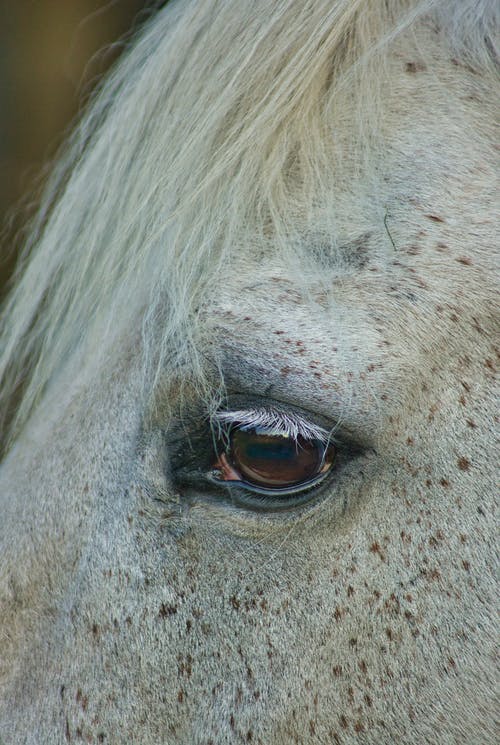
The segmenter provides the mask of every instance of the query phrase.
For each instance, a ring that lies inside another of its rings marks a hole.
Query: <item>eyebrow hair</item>
[[[306,439],[315,439],[325,442],[331,439],[331,432],[318,425],[308,421],[298,414],[285,412],[272,408],[251,408],[242,410],[226,411],[219,411],[213,416],[213,420],[217,423],[224,434],[229,434],[232,425],[239,425],[241,429],[246,430],[254,428],[260,428],[265,429],[267,434],[290,438],[297,440],[300,435]]]

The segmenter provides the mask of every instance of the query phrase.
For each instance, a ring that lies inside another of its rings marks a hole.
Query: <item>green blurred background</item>
[[[119,54],[123,44],[118,43],[123,36],[146,19],[153,6],[161,3],[143,0],[8,0],[0,1],[0,299],[3,295],[22,241],[22,230],[27,214],[27,204],[32,200],[42,169],[50,160],[95,83]]]

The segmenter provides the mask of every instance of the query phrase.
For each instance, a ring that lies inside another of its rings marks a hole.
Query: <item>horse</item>
[[[0,739],[2,744],[139,743],[143,745],[468,743],[495,742],[495,640],[494,343],[496,338],[495,229],[498,4],[485,0],[386,0],[177,1],[155,9],[91,99],[57,161],[29,229],[24,255],[3,314],[0,362],[5,451],[0,473]]]

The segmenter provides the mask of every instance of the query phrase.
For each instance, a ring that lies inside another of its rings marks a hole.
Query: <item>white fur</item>
[[[412,743],[485,745],[495,740],[495,595],[494,340],[498,334],[495,211],[497,118],[495,56],[497,2],[411,2],[194,0],[170,3],[151,19],[97,94],[56,167],[32,230],[15,288],[3,314],[0,359],[2,409],[19,404],[0,474],[0,739],[3,745],[91,742],[180,745]],[[243,411],[315,428],[317,419],[343,443],[343,458],[307,503],[287,510],[260,512],[199,479],[211,464],[206,422]],[[181,466],[193,476],[189,485],[177,476]]]

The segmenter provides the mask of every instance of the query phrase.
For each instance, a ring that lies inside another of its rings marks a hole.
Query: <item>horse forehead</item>
[[[300,246],[300,262],[290,249],[277,260],[270,235],[263,258],[254,259],[245,239],[228,264],[222,267],[213,308],[229,317],[232,305],[256,311],[273,308],[274,315],[292,312],[299,318],[313,299],[319,316],[329,311],[335,296],[345,297],[353,288],[352,305],[356,312],[356,296],[363,301],[377,293],[382,308],[384,303],[383,275],[411,284],[409,273],[420,273],[422,283],[430,281],[436,294],[451,287],[451,277],[460,284],[467,281],[466,273],[456,266],[458,261],[464,267],[471,255],[479,268],[489,270],[494,268],[494,253],[490,250],[495,228],[495,203],[498,155],[493,134],[496,124],[495,107],[491,105],[491,91],[479,82],[476,90],[469,76],[449,59],[442,60],[442,75],[450,80],[450,101],[443,101],[441,87],[433,84],[433,73],[422,72],[424,79],[408,73],[414,66],[401,64],[401,54],[396,54],[392,60],[395,70],[380,116],[380,134],[370,154],[375,166],[363,173],[353,169],[347,147],[343,163],[336,160],[332,165],[335,175],[333,186],[317,196],[314,207],[306,219],[297,220],[297,215],[290,214],[293,238]],[[334,121],[335,137],[348,142],[349,123]],[[418,281],[414,297],[419,298]],[[479,98],[485,106],[476,106]]]

